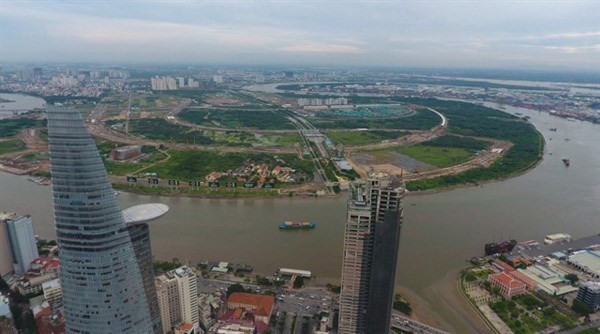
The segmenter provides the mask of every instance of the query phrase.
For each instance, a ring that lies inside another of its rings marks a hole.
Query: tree
[[[5,291],[9,290],[9,287],[5,280],[1,277],[0,278],[0,291]]]
[[[589,305],[582,301],[575,299],[573,302],[572,309],[573,311],[582,316],[587,316],[593,312],[593,310]]]
[[[327,287],[328,290],[334,293],[335,293],[339,294],[341,291],[341,287],[337,285],[332,285],[334,284],[327,283],[326,287]]]
[[[237,283],[236,284],[230,285],[227,290],[227,296],[230,296],[232,293],[237,292],[247,292],[246,290],[241,284]]]
[[[293,288],[295,289],[299,289],[303,287],[304,285],[304,278],[301,276],[297,276],[293,284]]]
[[[576,285],[579,280],[579,279],[578,275],[574,274],[575,273],[571,273],[566,275],[565,274],[565,279],[567,279],[572,285]]]
[[[395,294],[394,299],[393,307],[394,309],[403,313],[409,317],[412,313],[412,308],[409,302],[405,301],[400,294]]]
[[[468,282],[472,282],[477,280],[477,277],[472,273],[470,272],[465,275],[465,281]]]

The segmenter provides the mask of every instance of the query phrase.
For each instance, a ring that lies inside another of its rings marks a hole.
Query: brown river
[[[600,126],[580,121],[573,122],[530,110],[507,107],[507,112],[519,112],[531,117],[531,121],[546,138],[545,158],[537,167],[521,176],[477,187],[460,189],[428,195],[406,196],[405,210],[396,283],[422,299],[455,332],[473,332],[472,328],[432,291],[432,286],[444,279],[447,273],[467,265],[465,259],[482,254],[484,242],[512,238],[521,241],[531,239],[542,240],[545,234],[564,232],[577,237],[600,233]],[[201,259],[220,260],[253,265],[257,272],[268,274],[281,267],[311,270],[318,279],[339,283],[341,263],[343,229],[345,218],[345,197],[309,199],[201,199],[145,196],[123,193],[117,197],[122,208],[149,202],[160,202],[170,206],[170,213],[158,220],[150,223],[153,252],[156,259],[178,258],[183,262],[195,263]],[[54,238],[50,187],[39,186],[23,177],[0,172],[0,209],[32,215],[37,234],[46,238]],[[309,220],[317,223],[317,229],[309,231],[278,231],[277,224],[282,220]],[[571,166],[566,168],[560,160],[564,157],[571,158]],[[556,133],[548,130],[557,127]]]

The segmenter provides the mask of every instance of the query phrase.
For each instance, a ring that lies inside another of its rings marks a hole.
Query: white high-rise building
[[[0,277],[2,277],[9,273],[14,272],[13,263],[9,242],[8,236],[8,232],[4,225],[3,220],[14,214],[4,212],[0,212]]]
[[[3,229],[5,229],[5,233],[8,238],[8,242],[15,274],[19,275],[23,275],[30,267],[31,262],[35,259],[39,257],[32,220],[29,215],[23,216],[15,214],[3,216],[2,222]]]
[[[199,315],[197,285],[197,281],[195,273],[188,267],[182,266],[156,278],[157,295],[158,299],[164,334],[180,323],[185,322],[193,324],[195,328],[199,328]]]
[[[176,90],[177,88],[177,82],[175,78],[166,76],[167,77],[161,77],[157,76],[153,78],[151,78],[151,84],[152,90]]]

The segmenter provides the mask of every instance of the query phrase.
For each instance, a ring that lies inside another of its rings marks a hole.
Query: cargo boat
[[[491,255],[499,253],[507,253],[512,251],[517,244],[517,240],[507,240],[509,241],[504,241],[500,243],[496,243],[494,242],[485,244],[485,254],[487,255]]]
[[[316,227],[316,224],[312,222],[302,222],[286,221],[279,224],[279,229],[311,229]]]

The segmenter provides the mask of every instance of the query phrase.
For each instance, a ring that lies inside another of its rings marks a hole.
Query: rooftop
[[[255,314],[263,316],[269,316],[273,307],[275,300],[274,296],[235,292],[228,297],[227,301],[233,303],[237,303],[255,306],[256,310],[254,312]]]
[[[594,272],[600,273],[600,252],[594,251],[584,251],[575,253],[568,258],[569,262],[573,262],[582,267],[585,267]]]
[[[60,259],[56,258],[55,258],[42,257],[34,259],[31,263],[31,268],[37,270],[48,270],[55,269],[59,268],[60,264]]]
[[[150,221],[158,218],[162,216],[168,212],[169,208],[167,205],[159,203],[153,203],[149,204],[143,204],[134,206],[121,211],[126,224],[132,224]]]
[[[514,287],[522,285],[523,283],[508,274],[504,272],[501,272],[501,273],[489,275],[497,279],[501,284],[505,286]]]

